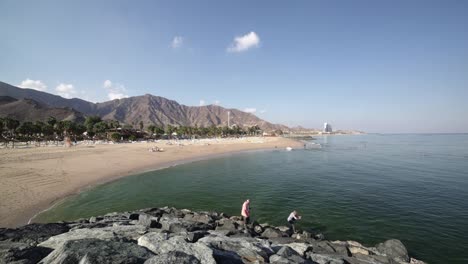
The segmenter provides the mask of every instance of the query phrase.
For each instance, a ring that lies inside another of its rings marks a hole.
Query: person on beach
[[[298,215],[297,211],[292,211],[294,212],[291,212],[287,219],[287,220],[291,227],[294,233],[296,232],[295,227],[295,221],[300,220],[302,216]]]
[[[248,199],[243,203],[241,211],[242,219],[244,223],[244,227],[247,228],[248,223],[249,225],[250,217],[250,200]]]

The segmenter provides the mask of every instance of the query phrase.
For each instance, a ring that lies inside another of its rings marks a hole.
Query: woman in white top
[[[300,220],[301,218],[301,216],[297,214],[297,211],[293,211],[288,217],[287,220],[290,225],[291,226],[294,233],[296,232],[294,223],[295,223],[296,220]]]

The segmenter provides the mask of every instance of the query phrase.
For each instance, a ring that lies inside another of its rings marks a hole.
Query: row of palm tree
[[[261,134],[261,129],[256,125],[244,129],[235,125],[231,127],[223,126],[225,127],[212,126],[208,127],[188,126],[176,126],[172,125],[160,126],[153,124],[146,125],[146,131],[144,131],[145,126],[141,121],[132,125],[121,124],[115,120],[103,120],[98,116],[88,116],[83,123],[75,122],[68,120],[58,120],[54,117],[50,117],[46,120],[33,122],[27,121],[21,123],[17,120],[9,117],[0,118],[0,140],[6,144],[17,141],[27,142],[54,141],[57,143],[67,137],[73,140],[90,139],[110,139],[116,141],[124,139],[134,140],[138,138],[148,138],[152,139],[165,138],[187,138],[200,137],[198,138],[213,137],[242,136],[252,136]]]

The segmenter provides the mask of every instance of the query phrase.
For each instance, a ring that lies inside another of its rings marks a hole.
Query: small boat
[[[287,152],[288,151],[291,151],[293,149],[290,147],[286,147]]]

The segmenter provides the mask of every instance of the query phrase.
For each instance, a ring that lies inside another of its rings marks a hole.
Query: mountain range
[[[21,121],[29,121],[46,120],[49,116],[53,116],[60,120],[71,120],[81,122],[86,116],[97,115],[106,120],[116,120],[125,124],[135,125],[142,121],[145,125],[153,124],[159,126],[173,125],[178,126],[197,126],[201,127],[216,126],[228,126],[228,114],[230,125],[236,125],[240,127],[249,127],[257,125],[263,130],[268,131],[279,129],[286,130],[286,126],[265,121],[252,114],[235,109],[228,109],[217,105],[197,106],[187,106],[166,98],[149,94],[113,100],[100,103],[93,103],[78,98],[68,99],[55,95],[31,89],[20,88],[0,81],[0,117],[11,117]]]

